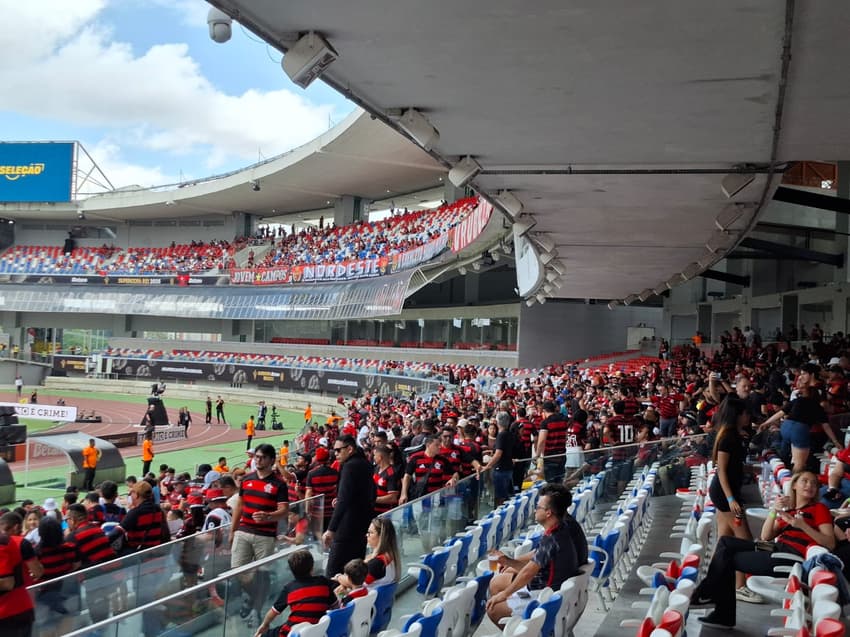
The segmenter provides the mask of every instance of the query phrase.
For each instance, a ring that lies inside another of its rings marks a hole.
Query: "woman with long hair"
[[[373,588],[391,582],[398,582],[401,568],[401,560],[396,531],[389,517],[378,517],[373,519],[368,529],[366,538],[369,552],[366,558],[368,570],[366,581],[368,587]]]
[[[819,483],[817,474],[810,471],[800,471],[791,480],[791,495],[778,497],[761,528],[761,539],[775,542],[769,547],[783,553],[789,553],[804,558],[811,546],[822,546],[831,550],[835,547],[835,537],[830,510],[819,501]],[[735,570],[754,575],[775,575],[774,567],[794,564],[791,560],[775,557],[772,550],[760,550],[755,542],[727,536],[719,539],[706,575],[691,597],[691,606],[715,605],[715,609],[704,617],[698,618],[703,624],[723,628],[735,627]]]
[[[773,556],[773,550],[758,550],[773,547],[779,552],[792,554],[804,558],[809,547],[818,545],[833,550],[836,540],[834,533],[832,517],[828,508],[819,501],[819,482],[817,474],[804,470],[794,475],[791,482],[792,495],[779,497],[769,512],[761,531],[761,539],[775,542],[771,545],[759,547],[755,542],[728,536],[719,539],[706,576],[692,594],[691,606],[714,604],[716,609],[698,620],[704,624],[727,629],[735,626],[736,614],[735,571],[759,575],[775,575],[775,567],[792,565],[793,561]]]
[[[743,467],[746,459],[745,442],[741,432],[749,423],[749,413],[745,402],[734,394],[729,394],[722,402],[714,418],[714,426],[716,433],[712,451],[712,459],[715,464],[716,470],[709,488],[709,494],[716,510],[718,537],[731,536],[748,540],[752,538],[745,516],[741,494],[743,482]],[[747,587],[745,574],[738,572],[736,579],[736,599],[752,603],[763,603],[763,598]]]

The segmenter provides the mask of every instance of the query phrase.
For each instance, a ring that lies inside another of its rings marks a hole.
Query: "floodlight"
[[[690,263],[682,272],[682,276],[685,280],[689,280],[695,277],[701,273],[703,269],[698,263]]]
[[[540,247],[546,252],[551,252],[555,250],[556,244],[554,240],[551,237],[541,233],[537,233],[533,235],[533,238]]]
[[[542,264],[546,265],[552,261],[556,257],[556,253],[549,252],[545,252],[540,255],[539,259]]]
[[[551,271],[547,271],[545,278],[548,282],[552,282],[557,280],[560,276],[557,272]]]
[[[718,229],[722,231],[729,229],[734,224],[746,213],[750,212],[754,209],[756,204],[744,203],[733,203],[722,210],[717,216],[715,220],[715,224]]]
[[[652,289],[644,289],[637,297],[641,300],[640,301],[644,302],[648,299],[654,294]]]
[[[482,169],[479,163],[468,155],[455,164],[449,172],[448,177],[452,184],[459,188],[464,186],[474,178]]]
[[[620,300],[613,300],[609,302],[607,306],[609,310],[614,310],[615,307],[620,304]]]
[[[513,232],[520,237],[525,236],[536,224],[536,220],[531,214],[524,214],[513,223]]]
[[[738,239],[736,235],[723,230],[715,230],[705,245],[706,249],[710,252],[714,253],[730,249]]]
[[[494,262],[495,261],[499,261],[501,255],[498,249],[494,248],[490,250],[490,254]]]
[[[536,298],[537,302],[542,305],[546,303],[546,296],[542,293],[538,293],[535,298]]]
[[[467,273],[467,268],[464,266],[460,266],[458,269],[459,274],[462,275],[466,275]]]
[[[535,303],[536,302],[534,297],[528,297],[525,302],[528,307],[530,307],[534,305]]]
[[[567,268],[564,263],[560,260],[555,260],[550,263],[550,267],[560,275],[564,275],[567,271]]]
[[[480,271],[482,266],[480,261],[474,261],[472,265],[474,271],[478,272],[479,271]]]
[[[421,112],[413,108],[406,109],[398,120],[399,126],[423,148],[429,151],[435,143],[439,140],[440,135],[436,129]]]
[[[294,83],[304,88],[308,86],[316,79],[322,75],[327,68],[337,59],[338,55],[331,45],[318,33],[311,31],[300,38],[284,55],[281,64],[284,71]]]
[[[630,305],[637,301],[639,297],[634,294],[632,294],[628,296],[623,300],[624,305]]]
[[[663,294],[663,293],[667,291],[667,286],[663,283],[662,283],[652,290],[654,294],[659,296]]]
[[[501,190],[495,196],[496,201],[505,212],[512,220],[517,218],[521,213],[523,209],[523,204],[511,191],[505,190]]]
[[[750,173],[732,173],[725,176],[721,182],[721,187],[722,191],[727,198],[732,198],[740,192],[747,186],[754,181],[755,176]]]
[[[554,286],[549,283],[548,283],[543,286],[543,289],[546,295],[551,295],[555,290]]]

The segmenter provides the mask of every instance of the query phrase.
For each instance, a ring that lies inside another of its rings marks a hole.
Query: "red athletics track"
[[[94,410],[102,419],[103,423],[71,423],[42,432],[81,431],[96,437],[100,435],[140,431],[139,427],[133,425],[139,423],[147,407],[145,398],[140,396],[138,404],[66,396],[66,404],[88,412]],[[204,446],[212,444],[233,442],[246,439],[244,432],[238,429],[233,429],[228,425],[204,425],[205,415],[193,412],[188,439],[157,443],[155,451],[159,453],[197,447],[200,440]],[[29,468],[36,469],[67,465],[65,456],[39,458],[30,461]],[[119,449],[124,458],[132,458],[141,456],[141,446]],[[58,397],[39,392],[39,402],[45,404],[55,404]],[[0,392],[0,402],[17,402],[16,394],[9,392]],[[258,431],[255,440],[267,435],[274,435],[278,432]],[[168,414],[176,413],[176,409],[170,409]]]

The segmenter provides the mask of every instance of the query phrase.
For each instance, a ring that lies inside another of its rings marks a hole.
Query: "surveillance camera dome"
[[[232,33],[232,19],[225,13],[213,7],[209,12],[207,17],[207,21],[209,29],[209,35],[212,40],[217,43],[224,43],[230,40]]]

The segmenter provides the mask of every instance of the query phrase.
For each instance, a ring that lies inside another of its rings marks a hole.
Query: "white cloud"
[[[112,41],[113,33],[95,20],[104,6],[103,0],[40,0],[34,3],[11,3],[5,9],[5,24],[15,26],[0,32],[0,50],[15,52],[14,58],[6,54],[0,66],[0,109],[108,131],[108,156],[94,159],[105,165],[119,165],[122,156],[133,147],[176,156],[200,154],[210,173],[234,159],[247,164],[256,160],[258,148],[268,157],[309,141],[326,130],[332,105],[315,105],[297,92],[283,89],[270,91],[249,90],[239,95],[229,95],[211,84],[191,57],[186,43],[158,44],[137,55],[129,43]],[[194,21],[200,13],[197,2],[182,1],[175,8]],[[161,174],[159,169],[139,167],[145,183]],[[106,172],[117,186],[123,181]],[[129,175],[132,164],[124,162]]]

